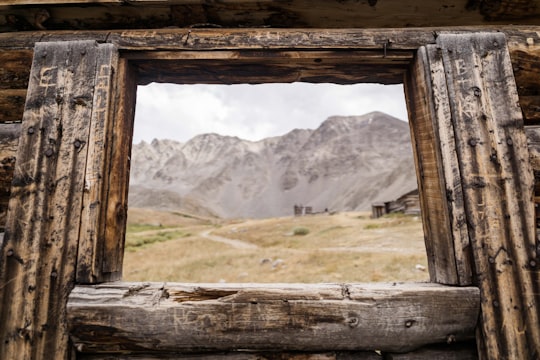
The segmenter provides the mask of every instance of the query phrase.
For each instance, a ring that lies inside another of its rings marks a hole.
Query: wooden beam
[[[300,28],[365,28],[485,25],[499,26],[503,24],[538,24],[538,0],[469,0],[447,0],[443,2],[395,1],[292,0],[284,1],[255,0],[247,1],[232,0],[211,2],[200,0],[130,0],[129,6],[118,0],[68,0],[64,1],[50,0],[33,1],[29,0],[2,0],[0,4],[0,16],[8,18],[1,24],[4,31],[21,31],[45,29],[51,30],[160,28],[177,27],[197,27],[206,26],[230,28],[249,27]]]
[[[433,284],[357,284],[353,285],[275,284],[244,285],[107,283],[93,286],[77,286],[69,297],[68,312],[71,339],[81,353],[105,352],[110,353],[128,352],[135,353],[250,350],[297,351],[386,350],[404,352],[426,344],[451,341],[461,341],[472,338],[478,315],[478,289],[449,287]]]
[[[416,61],[412,65],[405,82],[405,90],[411,130],[411,139],[415,156],[423,221],[426,248],[431,282],[458,285],[472,285],[472,261],[467,250],[470,246],[467,225],[464,220],[463,195],[459,166],[456,150],[456,141],[453,136],[453,125],[447,109],[450,96],[444,86],[444,70],[441,62],[430,61],[437,55],[433,50],[422,47],[418,52]]]
[[[85,190],[83,196],[83,209],[81,221],[81,238],[78,249],[77,276],[77,283],[93,283],[121,279],[127,212],[127,195],[129,180],[129,165],[136,93],[136,77],[126,59],[119,59],[116,47],[111,44],[103,44],[99,50],[100,62],[95,86],[94,103],[88,147],[88,158],[85,177]]]
[[[535,222],[533,202],[533,177],[509,54],[503,34],[481,33],[456,35],[446,34],[439,37],[436,45],[428,45],[425,51],[431,70],[425,72],[433,89],[426,93],[433,103],[432,116],[438,127],[445,127],[449,118],[452,125],[446,129],[454,140],[457,161],[448,159],[459,171],[463,200],[454,201],[460,212],[451,212],[451,216],[466,224],[471,245],[464,250],[469,251],[474,261],[474,283],[480,287],[482,311],[479,333],[481,358],[491,359],[512,358],[536,358],[540,355],[539,312],[540,301],[538,264],[540,255],[535,234]],[[445,259],[441,259],[437,266],[445,266]],[[447,91],[446,95],[436,89]]]
[[[478,358],[475,342],[469,342],[471,343],[455,344],[433,345],[408,353],[396,354],[384,354],[384,360],[429,360],[433,359],[442,360],[477,360]]]
[[[10,58],[29,64],[34,43],[42,41],[91,40],[114,43],[141,71],[140,82],[161,81],[184,83],[227,83],[238,82],[255,83],[280,80],[288,82],[301,80],[316,82],[329,81],[339,83],[366,82],[399,83],[405,71],[404,63],[420,46],[435,43],[438,34],[448,31],[466,33],[481,31],[500,31],[506,34],[521,102],[527,124],[538,123],[540,103],[540,71],[536,62],[540,54],[540,27],[506,26],[497,28],[481,27],[427,28],[415,29],[315,29],[163,29],[159,30],[44,32],[0,33],[0,49],[7,53],[19,49]],[[339,61],[335,58],[327,57],[329,64],[310,63],[305,59],[293,56],[303,50],[341,53],[335,50],[350,51],[345,55],[355,57],[347,64],[345,59]],[[0,86],[11,90],[24,88],[17,79],[27,79],[29,66],[18,67],[18,71],[2,69],[4,65],[0,61],[0,73],[11,74],[0,81]],[[235,67],[224,58],[211,57],[207,54],[218,51],[224,56],[228,54],[240,65],[247,65],[252,72],[242,72],[242,66]],[[179,58],[183,59],[191,72],[179,70]],[[268,53],[279,54],[278,58],[263,58]]]
[[[66,324],[66,311],[67,297],[74,285],[83,198],[88,147],[90,135],[96,76],[100,69],[100,60],[97,55],[99,46],[94,41],[61,43],[41,43],[36,45],[15,167],[5,235],[0,245],[0,335],[0,358],[7,359],[16,354],[19,359],[67,359],[71,353]]]
[[[8,205],[11,193],[11,187],[18,143],[19,142],[20,124],[0,124],[0,231],[4,231],[5,227]]]
[[[138,360],[233,360],[381,360],[381,356],[374,351],[368,352],[361,352],[357,351],[351,352],[329,352],[319,353],[297,352],[263,352],[240,351],[236,352],[227,352],[188,354],[169,354],[165,353],[153,354],[131,354],[127,355],[115,354],[77,354],[77,360],[129,360],[133,359]]]
[[[0,89],[0,123],[18,122],[22,121],[27,90],[25,89]]]
[[[28,85],[30,70],[32,62],[32,56],[33,54],[32,47],[20,50],[6,49],[0,49],[0,90],[11,89],[26,89]]]

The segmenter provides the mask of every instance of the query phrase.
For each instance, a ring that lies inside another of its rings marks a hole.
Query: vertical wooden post
[[[81,222],[81,238],[78,251],[77,283],[88,284],[121,279],[127,212],[127,200],[129,181],[129,162],[132,141],[136,94],[136,75],[126,59],[119,59],[116,49],[112,45],[108,44],[100,48],[99,56],[102,61],[98,69],[94,96],[95,108],[92,114],[88,159],[85,177],[85,191],[83,195],[83,212]]]
[[[115,52],[110,45],[99,45],[93,41],[36,43],[17,156],[5,235],[0,245],[0,359],[67,359],[71,352],[66,324],[66,310],[67,298],[74,285],[84,211],[88,196],[87,169],[93,169],[87,158],[94,159],[96,143],[96,121],[102,121],[95,113],[101,111],[100,78],[114,56],[103,57],[103,51]]]
[[[538,359],[540,355],[540,278],[538,269],[540,248],[535,236],[533,192],[533,177],[513,73],[504,35],[499,33],[478,33],[465,35],[447,34],[440,35],[436,45],[429,45],[420,49],[411,74],[423,74],[408,78],[408,97],[413,133],[419,154],[420,181],[422,186],[422,168],[426,165],[435,172],[434,179],[440,181],[439,198],[446,196],[446,200],[432,203],[423,199],[423,212],[428,224],[445,225],[433,220],[430,211],[437,210],[448,215],[448,224],[461,224],[458,237],[452,225],[449,237],[437,237],[437,231],[428,227],[428,241],[435,241],[431,246],[455,250],[455,262],[449,261],[450,252],[436,252],[430,262],[434,274],[455,272],[455,264],[459,265],[462,259],[472,258],[473,282],[481,289],[481,317],[478,329],[479,350],[482,359]],[[442,157],[442,167],[436,168],[421,158],[429,159],[430,151]],[[422,134],[430,131],[435,133],[424,138]],[[463,284],[458,276],[454,284]],[[436,275],[434,281],[443,282]],[[462,236],[466,230],[469,239]]]

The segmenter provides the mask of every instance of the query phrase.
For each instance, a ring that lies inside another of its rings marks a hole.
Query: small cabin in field
[[[382,203],[376,203],[372,204],[372,217],[377,218],[382,216],[386,214],[395,213],[402,213],[410,215],[419,215],[421,212],[420,200],[418,188],[404,194],[395,200]]]

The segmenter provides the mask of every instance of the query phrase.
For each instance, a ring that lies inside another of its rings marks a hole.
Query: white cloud
[[[360,115],[373,111],[382,111],[405,121],[407,116],[402,85],[387,86],[375,84],[342,85],[294,83],[292,84],[234,85],[189,85],[155,84],[138,87],[134,142],[150,141],[154,138],[165,138],[186,141],[198,134],[211,132],[239,137],[250,140],[259,140],[266,137],[281,135],[295,128],[316,128],[328,117],[334,115]]]

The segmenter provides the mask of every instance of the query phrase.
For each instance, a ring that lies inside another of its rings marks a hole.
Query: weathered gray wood
[[[538,0],[489,0],[475,1],[453,0],[424,2],[416,0],[396,1],[290,0],[286,1],[252,0],[205,1],[201,0],[156,0],[152,1],[140,0],[131,0],[128,8],[121,0],[101,0],[97,1],[85,0],[42,0],[38,2],[29,0],[2,0],[0,8],[0,16],[12,16],[2,26],[10,31],[20,30],[45,29],[57,30],[62,29],[98,29],[159,28],[193,26],[226,27],[230,28],[247,27],[271,27],[278,28],[291,27],[314,28],[397,27],[447,26],[479,24],[497,25],[505,24],[538,24],[540,13]],[[43,11],[47,9],[45,17],[40,19],[36,14]]]
[[[11,186],[15,164],[15,162],[21,124],[0,124],[0,230],[4,232],[9,200],[11,193]]]
[[[12,51],[24,49],[14,54],[22,63],[31,61],[31,50],[37,41],[94,40],[113,43],[121,50],[130,50],[134,53],[127,53],[133,62],[139,62],[145,76],[141,77],[142,82],[158,80],[183,83],[196,82],[253,82],[265,80],[278,81],[294,81],[295,77],[290,63],[286,68],[278,64],[272,66],[268,58],[265,70],[252,80],[245,74],[239,79],[239,71],[228,77],[213,64],[210,68],[215,71],[208,73],[209,67],[202,64],[191,68],[192,73],[183,71],[176,74],[179,65],[174,61],[148,61],[148,53],[167,51],[208,50],[212,52],[216,50],[254,50],[255,54],[262,49],[275,50],[303,49],[308,50],[371,50],[371,62],[376,55],[380,58],[377,66],[362,63],[358,57],[349,63],[349,69],[345,68],[345,64],[338,64],[329,68],[323,63],[318,67],[310,63],[311,73],[316,69],[320,71],[318,76],[306,74],[304,79],[317,82],[325,81],[346,83],[365,81],[376,81],[379,76],[381,82],[390,83],[400,82],[405,70],[401,61],[397,61],[401,51],[410,52],[423,45],[435,43],[438,33],[450,31],[467,33],[490,30],[486,27],[447,28],[359,29],[327,29],[321,30],[293,29],[177,29],[110,31],[44,32],[0,33],[0,49]],[[504,32],[507,36],[519,94],[527,123],[539,123],[537,108],[540,108],[540,98],[534,95],[540,93],[540,70],[536,65],[540,50],[540,31],[538,27],[504,26],[490,29]],[[19,79],[28,79],[28,66],[1,69],[5,64],[0,61],[0,74],[4,71],[12,75],[3,78],[0,87],[15,89],[23,88]],[[269,75],[260,79],[264,71]],[[383,56],[385,43],[387,56]],[[6,55],[6,59],[11,59],[14,55]]]
[[[474,281],[481,289],[482,311],[480,333],[485,346],[479,347],[486,359],[517,358],[537,359],[540,353],[539,297],[538,244],[534,234],[533,177],[511,64],[504,35],[496,32],[470,35],[441,35],[438,39],[438,45],[429,45],[427,53],[431,62],[443,61],[445,79],[444,83],[448,93],[449,103],[438,102],[444,113],[451,116],[463,193],[465,218],[459,220],[467,222],[474,267]],[[437,73],[431,73],[431,81],[438,81]],[[438,119],[441,108],[432,115]]]
[[[430,360],[434,359],[441,360],[474,360],[478,359],[475,342],[470,343],[442,345],[432,345],[409,353],[397,354],[384,354],[384,360]]]
[[[69,297],[68,310],[71,338],[79,351],[86,353],[102,352],[113,353],[128,351],[133,353],[168,352],[227,351],[243,349],[280,351],[375,350],[407,351],[431,343],[466,340],[473,337],[478,311],[478,289],[449,287],[433,284],[370,284],[338,285],[284,284],[228,285],[201,284],[192,286],[176,284],[108,283],[94,286],[77,286]]]
[[[0,359],[10,359],[15,353],[18,359],[66,359],[71,353],[66,324],[66,307],[68,295],[74,285],[80,224],[91,113],[93,107],[97,44],[93,41],[82,42],[76,41],[65,43],[41,43],[36,45],[17,156],[5,235],[0,245],[0,331]]]
[[[430,61],[437,54],[430,53],[424,48],[420,48],[417,57],[406,78],[405,87],[411,130],[411,137],[415,154],[423,221],[425,241],[431,281],[438,283],[468,285],[472,283],[471,265],[466,251],[469,240],[464,215],[460,174],[453,135],[453,127],[449,114],[444,112],[447,107],[448,94],[444,86],[444,70],[441,62]]]
[[[162,353],[150,355],[109,355],[103,354],[99,355],[91,354],[78,354],[76,359],[83,360],[128,360],[132,359],[141,360],[156,360],[160,359],[177,360],[199,360],[203,359],[208,360],[381,360],[382,356],[374,352],[334,352],[320,353],[298,352],[271,352],[263,353],[257,352],[240,351],[224,353],[222,352],[217,353],[183,354],[170,354]]]

